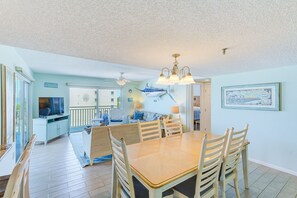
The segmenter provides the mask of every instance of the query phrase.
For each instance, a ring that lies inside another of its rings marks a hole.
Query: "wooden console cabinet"
[[[59,136],[69,133],[69,115],[55,115],[51,116],[47,116],[46,118],[37,118],[33,119],[33,133],[37,135],[37,140],[35,141],[43,141],[46,145],[48,141],[53,139]]]

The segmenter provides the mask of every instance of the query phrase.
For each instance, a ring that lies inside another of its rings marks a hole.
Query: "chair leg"
[[[219,194],[218,189],[219,191],[219,186],[218,181],[215,181],[214,186],[214,198],[219,198]]]
[[[225,189],[226,191],[226,179],[224,178],[222,178],[221,185],[222,198],[226,198],[226,194]]]
[[[117,198],[121,198],[122,196],[122,190],[121,185],[119,181],[117,181]]]
[[[238,178],[237,173],[234,179],[234,186],[236,194],[236,197],[239,198],[240,198],[240,195],[238,185]]]

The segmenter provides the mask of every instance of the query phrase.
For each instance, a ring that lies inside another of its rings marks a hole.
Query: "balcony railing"
[[[92,120],[96,117],[96,106],[73,106],[69,108],[70,116],[70,125],[72,128],[75,127],[80,127],[84,126],[91,125]],[[115,106],[99,106],[98,111],[99,116],[104,114],[105,113],[110,114],[110,110],[113,108],[115,108]]]

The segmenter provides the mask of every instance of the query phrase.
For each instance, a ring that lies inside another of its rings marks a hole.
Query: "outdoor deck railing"
[[[92,119],[94,119],[96,115],[96,106],[73,106],[69,108],[70,116],[70,126],[73,127],[79,127],[84,126],[91,125]],[[98,114],[101,115],[104,113],[110,114],[110,110],[115,107],[113,106],[99,106],[98,110]]]

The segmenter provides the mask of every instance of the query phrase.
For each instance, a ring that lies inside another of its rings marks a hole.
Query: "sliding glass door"
[[[29,83],[24,80],[20,77],[16,76],[15,85],[15,117],[15,131],[16,153],[16,161],[18,161],[23,152],[25,147],[28,142],[29,138],[29,87]]]
[[[71,119],[71,125],[72,131],[78,131],[74,129],[76,128],[79,130],[83,127],[90,125],[92,120],[96,117],[102,117],[103,113],[108,114],[110,113],[110,109],[115,108],[120,108],[121,94],[121,89],[101,88],[85,88],[71,87],[70,90],[70,102],[69,100],[70,108],[69,110]]]

